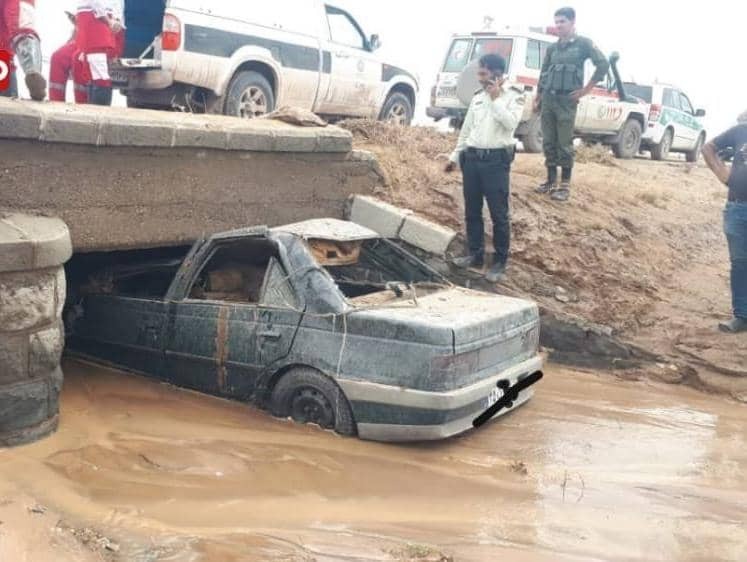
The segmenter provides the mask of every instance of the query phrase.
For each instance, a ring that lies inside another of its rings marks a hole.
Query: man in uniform
[[[50,60],[49,95],[50,101],[58,101],[62,102],[66,101],[66,93],[67,83],[73,72],[73,63],[77,50],[74,31],[72,36],[68,42],[53,53]],[[87,88],[76,83],[74,94],[76,103],[86,104],[88,99],[87,92]],[[69,12],[65,12],[71,23],[75,26],[76,20],[75,15]]]
[[[109,62],[116,57],[121,46],[121,42],[118,38],[124,29],[122,0],[80,0],[76,16],[76,43],[79,51],[76,57],[74,72],[76,84],[88,87],[89,103],[100,105],[111,105],[112,97],[112,83],[109,71]]]
[[[724,213],[724,228],[728,244],[731,264],[731,282],[733,318],[728,322],[719,325],[720,330],[729,333],[747,332],[747,110],[740,117],[736,126],[728,130],[705,145],[703,153],[706,162],[718,179],[728,186],[728,200]],[[725,150],[734,154],[731,167],[720,159],[718,153]]]
[[[25,81],[32,99],[38,101],[44,100],[46,96],[46,81],[42,74],[42,57],[40,40],[35,28],[35,5],[34,0],[0,0],[0,49],[16,55],[20,66],[25,75]],[[4,94],[8,96],[17,96],[17,91],[15,77],[15,71],[11,77],[12,87]]]
[[[548,48],[542,67],[538,91],[534,104],[535,111],[541,110],[541,122],[543,137],[543,148],[546,160],[547,181],[538,187],[538,193],[550,193],[553,200],[566,201],[570,196],[571,178],[574,161],[573,134],[579,100],[590,93],[596,84],[606,76],[609,69],[609,63],[603,54],[590,39],[576,35],[575,26],[576,15],[574,8],[566,7],[555,12],[555,24],[560,40]],[[589,59],[594,63],[595,71],[590,81],[584,86],[584,64]],[[562,168],[560,185],[558,187],[558,166]]]
[[[469,255],[453,260],[457,267],[482,267],[484,263],[484,237],[483,204],[487,202],[493,225],[493,241],[495,252],[495,262],[485,277],[492,282],[499,282],[503,277],[509,256],[510,240],[509,194],[510,190],[510,168],[514,158],[515,148],[514,133],[520,122],[524,107],[523,88],[508,85],[504,77],[506,62],[500,55],[488,54],[479,59],[478,79],[483,88],[476,93],[470,105],[455,149],[446,168],[446,172],[452,172],[458,163],[462,170],[466,225]]]

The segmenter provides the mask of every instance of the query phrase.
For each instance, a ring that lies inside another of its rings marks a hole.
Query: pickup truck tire
[[[617,158],[624,159],[632,159],[637,155],[640,149],[642,138],[642,128],[640,123],[634,119],[629,119],[624,125],[620,133],[618,142],[613,145],[613,150]]]
[[[701,134],[699,137],[693,150],[686,152],[686,161],[690,163],[694,163],[698,161],[701,151],[705,142],[705,135]]]
[[[227,90],[223,114],[227,115],[250,119],[259,117],[273,111],[275,104],[275,96],[271,85],[265,77],[257,71],[238,71],[231,81]]]
[[[401,126],[410,126],[414,115],[414,108],[409,98],[404,94],[400,92],[392,92],[388,97],[380,113],[379,120]]]
[[[526,134],[520,137],[525,152],[535,154],[543,152],[543,136],[542,132],[541,119],[539,115],[533,115],[528,122]]]
[[[651,147],[651,156],[653,160],[660,161],[665,160],[668,158],[673,142],[673,132],[671,129],[667,129],[664,134],[660,143],[656,144]]]
[[[333,429],[339,434],[351,436],[356,434],[356,426],[350,406],[342,391],[334,381],[311,368],[297,367],[284,374],[274,387],[271,397],[271,410],[273,415],[285,418],[289,417],[301,424],[315,424],[325,429]]]

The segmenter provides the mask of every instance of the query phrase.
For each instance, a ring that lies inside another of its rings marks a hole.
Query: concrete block
[[[32,329],[50,324],[56,317],[56,274],[33,272],[25,273],[10,273],[0,274],[0,326],[4,332],[17,332]]]
[[[388,238],[397,238],[404,223],[406,218],[412,214],[412,211],[399,208],[371,197],[358,195],[354,196],[350,210],[349,216],[349,220],[371,229],[383,237]]]
[[[19,101],[0,97],[0,112],[1,116],[0,137],[18,139],[39,139],[41,132],[42,115],[36,108],[28,104],[17,102]]]
[[[56,112],[55,113],[47,114],[42,123],[42,129],[40,139],[46,142],[59,143],[76,144],[97,145],[99,138],[99,121],[84,113],[72,112],[68,113]]]
[[[14,335],[0,332],[0,385],[15,383],[28,379],[29,373],[28,365],[29,351],[29,338],[28,334]]]
[[[72,246],[68,228],[64,222],[56,218],[42,217],[19,214],[11,214],[0,219],[0,271],[18,271],[32,269],[42,269],[60,266],[68,261],[72,254]]]
[[[414,215],[410,215],[405,220],[399,234],[400,239],[429,253],[441,256],[446,255],[447,250],[456,237],[457,233],[452,230],[422,218]]]
[[[275,151],[275,136],[273,131],[259,131],[249,130],[245,128],[232,128],[227,129],[227,150],[244,151],[270,152]]]
[[[305,153],[317,151],[318,139],[314,129],[298,127],[300,128],[283,130],[281,133],[275,133],[275,150],[279,152],[302,152]]]
[[[34,333],[30,336],[28,346],[28,373],[31,378],[42,378],[59,367],[64,344],[64,339],[62,322],[61,321],[49,329]]]
[[[317,152],[334,153],[347,153],[351,151],[353,142],[352,134],[345,130],[334,127],[328,127],[324,128],[318,129]]]
[[[0,386],[0,439],[4,438],[3,434],[33,427],[49,419],[49,387],[46,379],[25,382],[9,386]]]
[[[173,125],[169,123],[149,123],[138,120],[109,118],[101,124],[100,144],[107,146],[129,146],[152,147],[171,147],[173,143],[175,134]]]
[[[208,148],[224,150],[228,149],[228,136],[225,130],[220,128],[216,128],[193,126],[177,126],[175,134],[175,147],[196,148]]]

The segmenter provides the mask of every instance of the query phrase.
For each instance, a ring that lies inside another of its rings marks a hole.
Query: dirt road
[[[519,411],[472,434],[448,442],[414,446],[394,446],[359,441],[279,421],[250,408],[74,361],[66,362],[61,430],[53,437],[30,447],[0,451],[0,560],[44,562],[72,560],[185,561],[285,560],[289,561],[438,560],[440,552],[458,561],[510,560],[514,562],[656,561],[709,562],[744,560],[747,549],[747,408],[682,387],[619,381],[607,375],[574,372],[551,366],[534,399]],[[106,539],[89,540],[85,558],[74,540],[87,534]],[[108,538],[112,549],[100,547]]]

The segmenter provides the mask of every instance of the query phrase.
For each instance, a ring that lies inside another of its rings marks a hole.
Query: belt
[[[565,91],[553,90],[547,90],[545,93],[558,96],[568,96],[574,91],[572,90]]]
[[[728,202],[733,203],[747,203],[747,197],[742,198],[742,197],[731,196],[728,198]]]
[[[514,147],[493,149],[481,149],[472,147],[468,147],[465,152],[469,155],[473,156],[479,159],[504,158],[511,158],[515,149]]]

